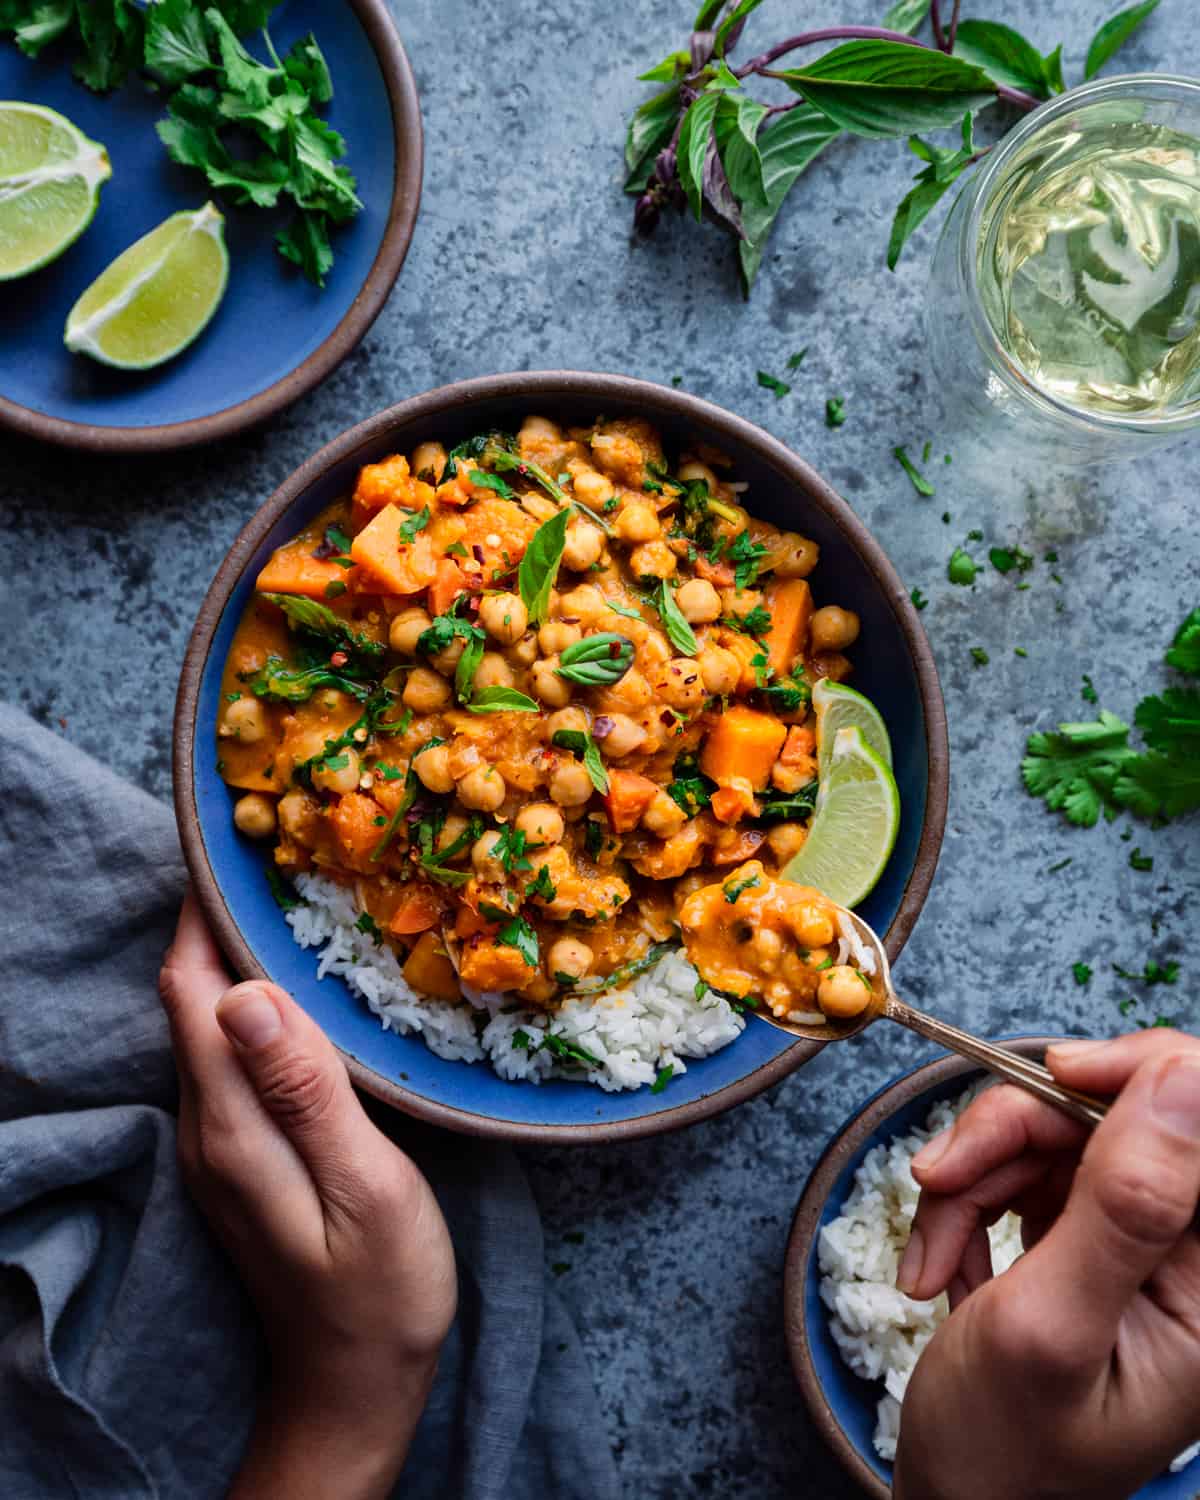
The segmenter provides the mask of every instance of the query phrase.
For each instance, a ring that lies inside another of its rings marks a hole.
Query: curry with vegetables
[[[765,993],[811,1000],[830,941],[817,892],[807,892],[808,914],[743,910],[727,892],[740,881],[747,896],[802,846],[818,790],[814,732],[808,721],[812,683],[847,676],[859,619],[833,603],[815,609],[808,579],[819,561],[815,543],[751,516],[724,456],[703,446],[668,459],[657,431],[636,417],[569,429],[530,415],[515,436],[489,432],[450,449],[431,441],[362,468],[353,493],[330,507],[268,560],[225,662],[217,736],[220,772],[238,794],[232,816],[243,835],[270,843],[281,876],[317,871],[353,889],[364,929],[395,949],[412,989],[445,1000],[470,991],[510,991],[539,1008],[608,987],[646,967],[683,929],[733,976],[746,943]]]

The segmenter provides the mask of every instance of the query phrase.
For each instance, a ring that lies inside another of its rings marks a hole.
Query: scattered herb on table
[[[950,583],[960,586],[972,586],[981,567],[962,547],[954,549],[947,566],[947,576]]]
[[[1084,701],[1094,705],[1098,703],[1098,695],[1093,683],[1092,678],[1087,674],[1083,674],[1082,678],[1081,697]]]
[[[845,410],[845,399],[841,397],[832,397],[826,400],[825,413],[825,423],[828,428],[834,429],[844,425],[846,419]]]
[[[789,384],[761,370],[757,370],[757,381],[758,385],[772,392],[776,397],[780,399],[790,394],[792,388]]]
[[[1129,858],[1130,867],[1136,871],[1143,872],[1149,872],[1153,870],[1153,857],[1144,855],[1139,847],[1135,847],[1131,852]]]
[[[935,488],[925,477],[915,465],[909,457],[905,446],[899,445],[893,448],[893,455],[910,480],[917,493],[923,497],[932,497],[935,493]]]
[[[919,586],[915,586],[911,591],[910,596],[912,603],[917,610],[924,610],[927,606],[929,601]]]
[[[1087,985],[1091,979],[1093,974],[1092,968],[1084,962],[1075,962],[1072,966],[1072,971],[1076,984],[1082,987]]]
[[[789,356],[787,363],[787,367],[789,371],[795,371],[802,363],[807,353],[807,346]]]
[[[978,666],[985,666],[989,664],[990,660],[990,656],[984,648],[976,646],[969,649],[974,663]]]
[[[959,20],[958,5],[944,26],[939,1],[902,0],[888,11],[882,26],[840,25],[800,31],[735,64],[731,59],[760,0],[702,0],[685,43],[639,76],[658,90],[635,109],[625,142],[626,192],[637,197],[633,223],[643,235],[653,232],[665,207],[716,223],[736,239],[743,283],[748,293],[761,264],[772,228],[790,191],[823,149],[843,133],[870,139],[905,138],[923,166],[895,213],[887,249],[888,265],[894,267],[908,238],[961,176],[992,149],[973,144],[972,116],[998,101],[1025,113],[1064,89],[1060,46],[1046,55],[1009,26],[987,20]],[[1087,77],[1108,60],[1155,8],[1158,0],[1146,0],[1107,21],[1090,43]],[[783,83],[795,97],[791,102],[763,102],[749,90],[759,78]],[[959,130],[959,144],[950,149],[927,142],[918,132],[951,127]],[[778,66],[789,55],[829,41],[840,43],[820,56],[798,58],[800,66]],[[915,37],[928,15],[933,29],[930,42]]]
[[[1003,575],[1015,570],[1024,573],[1034,565],[1034,557],[1019,548],[993,547],[989,551],[988,555],[993,567]]]

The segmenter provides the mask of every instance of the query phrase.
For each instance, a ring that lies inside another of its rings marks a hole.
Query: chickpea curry
[[[316,871],[353,889],[363,931],[395,950],[412,990],[450,1001],[468,990],[516,992],[522,1002],[551,1009],[566,995],[598,992],[643,971],[682,930],[704,973],[719,972],[730,996],[762,993],[779,1013],[812,1008],[833,937],[822,896],[773,879],[804,842],[817,791],[815,736],[808,719],[812,683],[847,676],[859,620],[834,604],[814,609],[808,578],[819,561],[815,543],[750,516],[725,456],[702,446],[669,463],[656,430],[638,418],[567,429],[530,415],[515,436],[486,433],[449,450],[434,441],[362,468],[352,495],[332,505],[267,561],[225,663],[217,736],[220,773],[238,794],[232,817],[243,835],[273,844],[274,871],[285,877]]]

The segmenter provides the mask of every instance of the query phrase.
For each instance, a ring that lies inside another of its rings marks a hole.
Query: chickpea
[[[687,820],[686,815],[674,800],[664,791],[660,789],[655,794],[642,816],[642,826],[648,831],[661,838],[667,838],[679,832]]]
[[[470,851],[472,867],[477,874],[486,880],[498,883],[504,883],[506,872],[502,861],[493,853],[502,840],[502,834],[495,830],[487,830],[473,844]]]
[[[787,532],[781,534],[771,552],[772,565],[780,578],[807,577],[815,568],[819,559],[819,545],[799,534]]]
[[[480,766],[470,771],[458,781],[456,790],[458,798],[469,809],[494,813],[502,804],[506,795],[506,786],[503,778],[495,768],[490,766]]]
[[[495,686],[511,687],[515,680],[513,670],[503,656],[497,652],[485,652],[481,659],[474,678],[474,687],[478,689]]]
[[[522,450],[529,443],[537,444],[558,443],[562,442],[562,433],[559,427],[549,419],[536,415],[530,415],[525,418],[519,432],[519,440]]]
[[[562,814],[556,806],[550,803],[539,802],[528,805],[517,814],[514,825],[517,831],[524,833],[529,845],[548,846],[558,844],[563,838],[565,827]]]
[[[561,621],[549,621],[540,628],[537,639],[541,650],[548,655],[558,655],[570,645],[580,640],[583,633],[578,625]]]
[[[868,985],[853,967],[846,965],[836,965],[822,973],[817,992],[817,1002],[822,1012],[829,1018],[846,1018],[860,1015],[871,1002],[872,993]]]
[[[511,662],[515,665],[521,667],[529,667],[537,659],[539,646],[537,633],[529,631],[524,635],[509,648],[508,655]]]
[[[599,560],[604,546],[604,533],[589,521],[575,520],[568,526],[562,556],[562,564],[574,572],[583,571]]]
[[[467,829],[469,825],[468,819],[461,814],[453,812],[448,814],[434,842],[435,852],[442,853],[452,845]],[[452,859],[460,858],[463,850]]]
[[[294,789],[281,798],[277,808],[279,827],[292,839],[303,841],[310,831],[314,820],[320,810],[319,803],[302,790]]]
[[[755,932],[749,945],[757,968],[769,973],[777,967],[783,952],[783,940],[773,928],[762,927]]]
[[[827,946],[833,942],[836,934],[833,918],[823,906],[809,902],[795,905],[789,910],[788,921],[797,940],[804,947],[810,949]]]
[[[611,618],[611,611],[608,611],[605,597],[594,584],[581,584],[563,594],[559,600],[557,612],[552,607],[551,612],[566,618],[579,620],[585,623],[605,617]]]
[[[658,697],[669,706],[685,712],[692,711],[700,707],[705,696],[705,687],[698,663],[690,657],[680,657],[672,660],[657,671],[654,682]]]
[[[417,445],[413,452],[411,462],[411,473],[419,477],[430,471],[434,474],[434,482],[440,482],[448,457],[447,452],[440,442],[428,441]]]
[[[266,838],[274,834],[277,824],[275,805],[271,798],[258,793],[249,793],[238,799],[234,806],[233,817],[235,825],[239,831],[248,837],[256,839]]]
[[[711,694],[721,695],[733,693],[736,689],[741,673],[741,663],[733,652],[721,647],[710,646],[703,650],[698,659],[702,682],[706,691]]]
[[[614,485],[610,479],[595,469],[580,465],[572,469],[574,493],[580,501],[594,508],[599,507],[611,499],[614,493]]]
[[[445,794],[454,790],[455,784],[450,765],[450,751],[446,745],[428,747],[413,759],[412,766],[418,778],[426,789],[438,794]]]
[[[778,823],[768,832],[766,842],[772,854],[781,867],[785,864],[802,848],[807,836],[807,830],[798,824],[786,823]]]
[[[604,701],[607,708],[615,708],[619,705],[627,709],[638,709],[646,707],[652,700],[653,694],[645,675],[636,668],[631,668],[615,685],[607,690]]]
[[[698,577],[689,580],[678,589],[675,598],[680,611],[688,622],[694,624],[711,623],[721,615],[721,601],[718,592],[710,582]]]
[[[458,663],[466,648],[466,641],[460,636],[455,636],[442,649],[431,655],[430,662],[437,672],[445,676],[450,676],[454,673]]]
[[[357,751],[351,747],[340,752],[333,758],[340,759],[345,756],[346,764],[333,768],[323,763],[314,770],[311,777],[314,788],[331,794],[344,795],[354,791],[357,787],[362,772],[360,758]]]
[[[556,655],[534,662],[531,674],[531,684],[534,695],[544,704],[552,708],[564,707],[569,701],[571,696],[571,684],[557,675],[558,658]]]
[[[410,608],[403,611],[392,620],[389,632],[389,644],[392,651],[402,655],[410,656],[416,654],[418,638],[433,623],[427,611],[421,608]]]
[[[581,762],[571,761],[559,765],[551,775],[549,786],[550,797],[561,807],[580,807],[590,799],[593,788],[589,774]]]
[[[739,590],[732,587],[721,590],[721,597],[725,612],[735,618],[742,619],[753,610],[763,604],[763,595],[761,591],[750,589]]]
[[[624,712],[610,715],[612,726],[607,735],[598,741],[602,754],[611,759],[621,758],[631,753],[644,744],[647,737],[645,729],[635,720]]]
[[[636,577],[668,578],[674,575],[677,569],[677,559],[667,543],[661,540],[646,542],[634,548],[629,557],[629,565]]]
[[[792,795],[816,778],[817,768],[815,757],[805,756],[799,760],[787,765],[777,761],[771,771],[771,783],[775,789],[787,795]]]
[[[448,705],[451,698],[451,688],[445,678],[429,668],[418,666],[409,673],[402,695],[402,702],[416,713],[431,713]]]
[[[624,506],[615,520],[615,528],[618,535],[623,541],[634,543],[646,543],[662,535],[662,528],[657,513],[652,505],[647,502],[639,500],[629,500]]]
[[[681,481],[688,482],[702,480],[707,484],[710,495],[716,495],[719,483],[713,470],[707,465],[697,460],[689,460],[681,465],[678,471],[678,477]]]
[[[810,639],[813,652],[837,652],[853,644],[859,635],[860,623],[858,615],[851,611],[830,605],[818,609],[813,613],[810,624]]]
[[[486,596],[481,600],[479,610],[479,622],[488,633],[503,644],[511,645],[523,636],[528,624],[528,613],[525,605],[519,596],[510,592]]]
[[[562,974],[576,980],[585,976],[590,970],[594,957],[593,950],[580,940],[569,937],[564,937],[555,942],[550,949],[547,958],[547,969],[551,976]]]
[[[268,726],[266,712],[261,702],[255,697],[242,697],[226,707],[220,732],[220,736],[235,738],[242,744],[252,744],[260,742],[266,735]]]
[[[546,737],[552,740],[554,734],[560,731],[588,733],[590,728],[589,719],[582,709],[575,707],[566,707],[550,714],[545,721]]]

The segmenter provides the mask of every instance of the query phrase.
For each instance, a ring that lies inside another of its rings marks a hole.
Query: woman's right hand
[[[1119,1097],[1092,1136],[1059,1111],[1014,1087],[997,1087],[982,1094],[948,1131],[928,1144],[912,1165],[923,1192],[897,1282],[904,1291],[923,1300],[949,1289],[952,1312],[917,1364],[904,1401],[894,1494],[913,1500],[1125,1500],[1200,1436],[1200,1236],[1195,1225],[1200,1189],[1200,1041],[1175,1031],[1154,1030],[1104,1043],[1072,1043],[1050,1048],[1046,1062],[1061,1083],[1086,1093]],[[1021,1215],[1027,1254],[1003,1275],[993,1279],[986,1227],[1010,1208]]]

